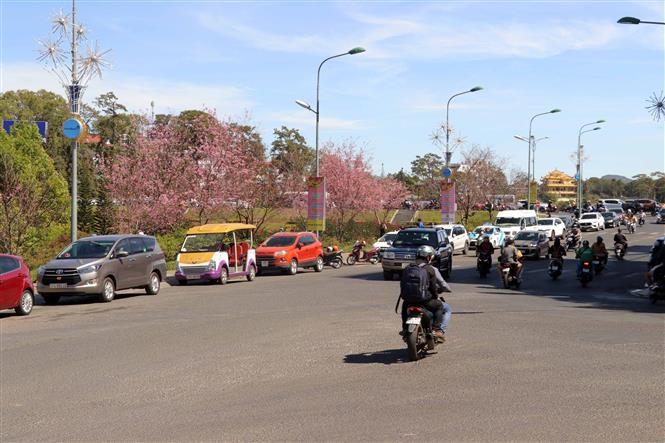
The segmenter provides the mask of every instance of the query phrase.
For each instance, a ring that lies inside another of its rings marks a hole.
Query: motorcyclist
[[[445,341],[445,332],[452,315],[452,311],[450,305],[446,303],[444,298],[438,296],[442,292],[451,292],[450,288],[441,275],[438,269],[431,265],[431,261],[434,256],[435,252],[431,246],[425,245],[419,247],[416,253],[416,265],[425,267],[428,274],[429,284],[430,300],[422,306],[433,314],[433,333],[439,341]],[[402,322],[403,330],[402,332],[406,330],[407,308],[412,305],[408,303],[402,303]]]
[[[581,247],[576,251],[576,259],[578,259],[577,270],[578,277],[581,273],[582,267],[582,263],[586,261],[590,263],[593,259],[593,253],[589,245],[589,240],[584,240]]]
[[[499,260],[499,264],[503,264],[507,263],[511,264],[516,264],[517,268],[516,273],[516,277],[520,278],[523,266],[519,258],[518,250],[514,245],[514,239],[507,239]]]
[[[484,235],[482,242],[477,246],[477,248],[479,255],[484,254],[488,255],[491,257],[493,254],[495,250],[491,242],[490,241],[490,236],[488,235]]]
[[[563,264],[563,258],[566,254],[566,248],[561,245],[560,237],[559,239],[558,236],[555,240],[553,245],[549,247],[548,253],[551,258],[558,260]]]
[[[631,209],[628,209],[626,219],[626,224],[636,224],[636,218]]]
[[[364,249],[366,245],[366,241],[364,240],[357,240],[354,245],[352,250],[352,254],[355,254],[359,260],[365,256],[365,252]]]
[[[650,259],[647,265],[648,265],[649,270],[646,275],[646,285],[649,286],[655,282],[662,280],[665,275],[665,238],[658,238],[652,248]]]
[[[641,209],[638,217],[638,221],[642,221],[640,222],[644,223],[646,219],[646,214],[644,210],[642,209]]]
[[[575,242],[575,246],[580,243],[581,237],[581,233],[580,229],[576,226],[574,226],[571,231],[570,234],[571,235],[574,237]]]
[[[619,228],[616,233],[614,237],[614,243],[623,245],[624,250],[627,250],[628,244],[626,236],[623,234],[621,229]]]
[[[598,236],[596,241],[591,247],[594,257],[598,256],[601,263],[606,264],[608,257],[608,252],[604,243],[602,236]]]

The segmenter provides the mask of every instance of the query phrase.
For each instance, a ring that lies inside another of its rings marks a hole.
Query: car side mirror
[[[122,250],[115,253],[115,257],[118,258],[124,258],[128,256],[130,254],[126,251]]]

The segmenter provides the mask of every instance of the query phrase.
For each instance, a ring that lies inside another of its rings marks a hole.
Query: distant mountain
[[[610,175],[605,175],[601,177],[601,179],[610,180],[616,180],[620,181],[624,183],[628,183],[632,181],[632,179],[626,177],[621,175],[609,174]]]

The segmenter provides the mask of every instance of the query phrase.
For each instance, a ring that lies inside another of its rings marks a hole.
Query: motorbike
[[[578,277],[581,283],[582,287],[586,287],[589,282],[593,280],[592,263],[589,261],[583,261],[579,277]]]
[[[363,245],[359,244],[354,246],[352,251],[348,256],[346,261],[347,265],[353,265],[358,262],[363,261],[369,262],[370,264],[374,264],[379,263],[381,259],[380,252],[378,248],[373,248],[369,251],[364,251]]]
[[[641,226],[645,224],[645,218],[644,216],[640,216],[638,222],[639,225]]]
[[[618,260],[623,260],[623,258],[626,252],[626,245],[622,243],[615,243],[614,247],[615,255]]]
[[[477,264],[477,269],[481,278],[485,278],[490,271],[491,267],[491,255],[486,253],[482,253],[478,255]]]
[[[563,264],[561,260],[557,258],[554,258],[550,260],[548,268],[548,274],[551,278],[552,280],[556,280],[562,273],[562,266]]]
[[[517,275],[517,263],[501,263],[501,275],[503,283],[504,288],[508,289],[509,287],[513,286],[518,290],[521,284],[521,279]]]
[[[627,222],[627,229],[629,233],[635,233],[636,227],[634,222]]]
[[[342,251],[336,251],[334,252],[325,252],[323,256],[323,261],[324,265],[328,265],[335,269],[339,269],[343,263],[342,255]]]
[[[437,341],[433,335],[432,326],[432,317],[430,312],[420,306],[409,306],[407,309],[406,329],[403,333],[403,338],[407,345],[409,360],[416,361],[427,354],[428,351],[433,351],[437,345]]]
[[[656,304],[658,300],[665,300],[665,281],[661,280],[661,281],[651,284],[648,289],[649,295],[649,302],[652,304]]]
[[[604,257],[597,255],[595,255],[592,262],[595,275],[599,275],[604,269]]]
[[[579,242],[577,237],[573,235],[569,235],[566,240],[566,249],[569,250],[575,250],[577,247]]]

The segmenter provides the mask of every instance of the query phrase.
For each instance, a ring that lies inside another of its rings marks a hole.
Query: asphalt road
[[[567,261],[561,280],[551,281],[546,276],[546,261],[528,262],[521,291],[503,290],[495,272],[484,282],[475,273],[475,257],[455,256],[451,285],[454,292],[447,297],[454,310],[447,341],[438,352],[416,363],[406,362],[405,345],[397,334],[401,320],[393,311],[399,282],[383,282],[380,266],[361,265],[317,273],[306,271],[296,276],[265,276],[253,282],[180,287],[165,285],[155,298],[130,292],[105,305],[86,298],[65,299],[57,306],[37,306],[31,316],[22,319],[5,310],[0,316],[0,441],[200,441],[204,440],[325,441],[665,441],[665,302],[655,306],[629,292],[642,285],[648,248],[664,228],[649,223],[630,236],[630,250],[624,263],[611,259],[606,273],[583,290],[572,276],[573,260]]]

